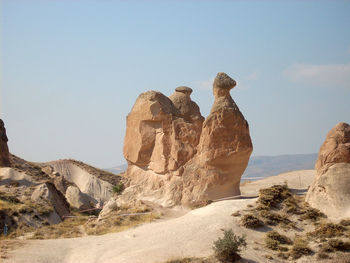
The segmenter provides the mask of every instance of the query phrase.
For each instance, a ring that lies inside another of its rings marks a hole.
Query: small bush
[[[321,224],[317,227],[315,231],[308,233],[309,236],[313,236],[319,238],[331,238],[339,236],[342,236],[344,232],[346,229],[345,227],[339,224],[329,223],[325,223],[327,224]]]
[[[350,219],[344,219],[342,220],[341,220],[339,224],[346,227],[349,226],[350,226]]]
[[[283,201],[292,195],[287,186],[288,185],[275,185],[269,188],[261,189],[259,192],[259,197],[258,202],[263,205],[271,208],[272,207],[276,207]]]
[[[282,246],[281,245],[281,244],[288,245],[292,244],[292,243],[291,239],[286,236],[281,234],[276,231],[268,231],[265,237],[265,243],[267,248],[274,250],[283,251],[287,251],[288,249]]]
[[[249,214],[242,216],[241,222],[244,227],[253,229],[258,228],[264,225],[263,222],[253,215]]]
[[[123,183],[121,182],[118,183],[118,184],[113,187],[113,192],[118,194],[118,195],[122,193],[124,191],[125,187]]]
[[[263,219],[265,224],[274,226],[275,225],[281,224],[285,226],[287,226],[291,224],[292,223],[285,215],[281,215],[277,213],[270,211],[268,211],[264,210],[260,212],[260,215]]]
[[[308,245],[306,241],[300,238],[296,238],[294,241],[292,248],[290,252],[290,256],[294,259],[297,259],[304,255],[308,255],[312,254],[312,250],[308,247]]]
[[[324,214],[317,209],[309,207],[304,211],[304,213],[301,217],[301,219],[305,220],[308,219],[315,222],[322,218],[324,218],[326,217],[325,214]]]
[[[213,248],[215,253],[216,258],[222,262],[234,262],[239,259],[240,259],[239,253],[243,247],[244,249],[247,245],[245,236],[240,237],[235,235],[232,230],[224,230],[224,237],[219,239],[215,241],[214,242]]]
[[[321,247],[321,252],[326,253],[327,251],[327,253],[331,252],[340,251],[346,252],[350,251],[350,242],[344,242],[343,240],[337,239],[330,239],[328,242]]]

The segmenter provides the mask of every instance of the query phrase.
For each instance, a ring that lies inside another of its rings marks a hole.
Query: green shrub
[[[118,183],[118,184],[113,187],[113,192],[118,194],[118,195],[122,193],[124,191],[125,187],[123,183],[121,182]]]
[[[235,235],[232,230],[224,230],[224,237],[214,241],[213,250],[214,248],[215,255],[218,260],[222,262],[234,262],[239,259],[240,259],[239,253],[243,247],[244,249],[247,245],[245,236],[240,237]]]

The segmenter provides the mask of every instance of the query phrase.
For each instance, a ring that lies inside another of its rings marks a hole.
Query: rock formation
[[[247,165],[252,149],[252,145],[249,133],[249,126],[230,95],[230,91],[237,83],[224,73],[218,73],[213,86],[215,101],[210,114],[204,121],[197,104],[190,99],[192,89],[185,87],[178,87],[169,98],[159,92],[149,91],[141,94],[137,99],[131,111],[127,117],[127,126],[124,144],[124,155],[129,164],[125,175],[130,179],[130,186],[124,192],[121,198],[130,200],[134,198],[156,202],[164,206],[189,205],[208,200],[240,194],[239,187],[240,179]]]
[[[32,194],[31,199],[35,202],[39,204],[50,202],[54,210],[49,216],[48,220],[50,224],[55,224],[61,222],[66,216],[70,215],[69,205],[66,200],[63,194],[55,188],[54,184],[48,181],[44,183],[37,186],[35,190]]]
[[[317,171],[317,174],[306,196],[306,201],[312,206],[319,209],[331,218],[335,218],[350,217],[350,125],[346,123],[338,123],[327,135],[326,139],[321,147],[315,167]]]
[[[7,146],[8,139],[6,133],[6,131],[3,120],[0,119],[0,167],[10,167],[10,159],[8,145]]]

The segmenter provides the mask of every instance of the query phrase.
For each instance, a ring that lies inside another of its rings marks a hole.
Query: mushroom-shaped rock
[[[0,167],[10,167],[10,159],[9,150],[7,142],[8,142],[8,138],[6,134],[6,131],[3,120],[1,118],[0,120]]]
[[[327,135],[326,139],[321,147],[315,167],[317,171],[317,174],[307,193],[306,200],[310,205],[320,210],[331,218],[339,218],[350,217],[350,125],[346,123],[338,123]]]
[[[237,195],[240,194],[239,186],[241,177],[248,163],[253,148],[249,132],[249,127],[247,122],[232,98],[229,92],[237,83],[225,73],[218,73],[214,81],[213,90],[215,100],[209,115],[204,121],[198,150],[198,162],[206,169],[202,169],[202,178],[207,178],[205,183],[208,187],[205,191],[209,199],[213,199]]]

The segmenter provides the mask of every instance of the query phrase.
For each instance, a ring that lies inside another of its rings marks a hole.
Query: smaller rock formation
[[[38,204],[43,203],[43,204],[48,202],[53,206],[54,210],[50,215],[48,219],[51,224],[55,224],[60,222],[60,221],[64,220],[65,216],[71,215],[70,214],[69,205],[66,200],[66,199],[62,193],[56,189],[53,183],[49,182],[45,182],[45,183],[38,185],[35,190],[32,194],[31,199],[35,202],[40,203]]]
[[[1,118],[0,121],[0,167],[10,167],[10,158],[8,144],[7,145],[8,139],[6,133],[6,131],[3,120]]]
[[[97,203],[96,200],[95,200],[86,194],[82,193],[77,186],[69,186],[66,191],[66,197],[68,202],[71,206],[80,210],[85,209],[93,208],[96,204]]]
[[[350,125],[346,123],[338,123],[327,135],[326,139],[320,149],[319,155],[315,167],[317,171],[317,174],[306,196],[306,201],[312,206],[319,209],[329,217],[336,218],[350,217]]]

